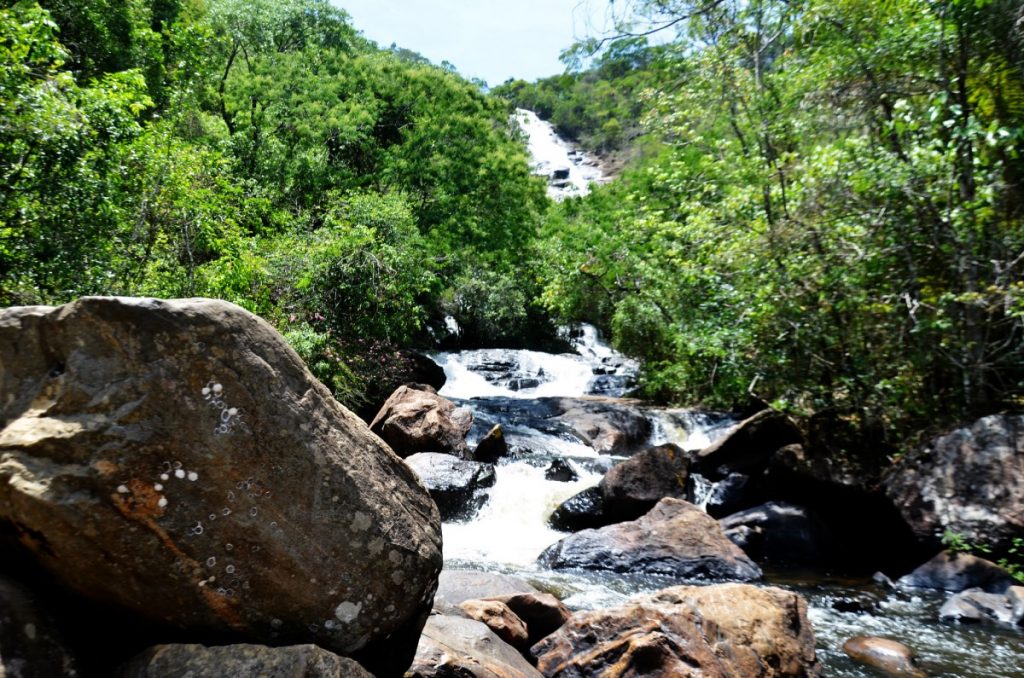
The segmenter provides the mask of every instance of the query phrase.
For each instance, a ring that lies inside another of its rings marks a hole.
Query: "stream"
[[[487,349],[435,354],[434,359],[444,370],[448,381],[439,393],[474,412],[475,421],[468,440],[472,447],[495,423],[501,423],[512,454],[496,465],[496,481],[479,513],[468,521],[443,524],[445,566],[515,574],[557,595],[573,610],[615,606],[632,595],[690,582],[667,577],[595,572],[545,570],[535,563],[540,552],[567,534],[548,527],[547,518],[560,503],[584,489],[597,484],[605,472],[621,459],[599,453],[571,430],[551,423],[544,398],[601,398],[616,403],[634,387],[638,366],[603,343],[593,327],[581,326],[570,336],[575,353],[558,355],[524,350]],[[940,624],[937,612],[946,596],[931,592],[908,593],[886,590],[866,579],[850,579],[824,572],[766,572],[765,583],[797,591],[807,599],[825,676],[844,678],[880,675],[846,657],[841,645],[856,635],[875,635],[905,642],[919,655],[922,667],[932,676],[999,678],[1024,675],[1024,635],[1009,628]],[[587,193],[589,183],[603,181],[598,165],[557,136],[551,126],[529,111],[517,111],[516,118],[529,137],[535,172],[548,176],[550,197],[558,200]],[[737,419],[722,413],[647,407],[630,400],[628,405],[641,408],[650,422],[649,446],[669,442],[690,450],[702,449],[726,432]],[[571,466],[578,479],[567,482],[546,479],[545,471],[556,459]],[[714,492],[713,484],[697,485],[701,492]],[[700,495],[690,498],[700,505]]]
[[[632,595],[675,585],[701,583],[661,576],[582,571],[551,571],[534,562],[543,549],[568,534],[549,528],[547,518],[562,501],[599,482],[604,472],[622,458],[600,454],[573,433],[551,424],[543,398],[595,398],[637,406],[636,401],[616,401],[633,385],[637,366],[604,345],[593,328],[584,326],[575,341],[576,354],[557,355],[523,350],[488,349],[436,354],[433,358],[444,368],[448,381],[439,393],[473,411],[475,419],[469,438],[471,448],[496,423],[501,423],[512,454],[496,465],[496,481],[479,513],[468,521],[443,523],[445,568],[474,569],[517,575],[560,597],[571,610],[590,609],[618,605]],[[867,579],[851,579],[820,572],[766,572],[765,584],[799,591],[807,600],[825,677],[866,677],[879,675],[845,657],[841,645],[856,635],[876,635],[901,641],[915,649],[930,676],[1024,677],[1024,636],[1013,631],[990,627],[948,625],[937,621],[944,595],[926,592],[911,594],[884,590]],[[722,413],[643,407],[651,425],[650,445],[671,442],[692,450],[702,448],[726,432],[736,419]],[[579,479],[563,483],[545,478],[545,471],[555,459],[568,463]]]

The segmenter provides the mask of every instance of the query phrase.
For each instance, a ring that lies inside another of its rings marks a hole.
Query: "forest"
[[[21,0],[0,9],[0,305],[59,304],[87,294],[229,299],[271,321],[342,402],[356,408],[409,347],[550,345],[560,324],[591,321],[644,367],[637,395],[660,402],[730,409],[761,401],[799,417],[819,447],[876,468],[917,438],[979,415],[1024,407],[1024,11],[1014,0],[637,0],[615,31],[567,46],[565,74],[533,83],[511,81],[489,88],[405,49],[382,49],[361,35],[344,11],[324,0]],[[531,108],[621,171],[616,181],[556,205],[545,197],[545,181],[531,174],[523,137],[510,116],[515,107]],[[445,337],[446,315],[463,329],[459,337]],[[649,45],[653,28],[674,38]]]

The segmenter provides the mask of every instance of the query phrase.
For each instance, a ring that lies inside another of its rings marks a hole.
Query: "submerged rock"
[[[1003,593],[1014,583],[1014,579],[1007,570],[992,562],[976,556],[964,553],[943,551],[927,562],[897,580],[896,586],[900,588],[922,588],[956,592],[971,588],[976,588],[993,593]]]
[[[377,643],[387,643],[386,664],[408,662],[429,609],[441,563],[440,516],[415,474],[356,417],[338,404],[270,325],[238,307],[222,301],[84,298],[62,307],[9,308],[0,312],[0,486],[0,523],[71,591],[149,620],[189,630],[275,643],[316,643],[339,654],[370,653]]]
[[[916,655],[908,646],[896,641],[879,637],[859,636],[847,640],[843,646],[843,651],[855,661],[872,667],[888,675],[910,678],[927,678],[927,674],[918,667]]]
[[[930,543],[946,531],[958,534],[969,543],[986,544],[1001,552],[1012,548],[1014,537],[1024,537],[1024,415],[993,415],[978,420],[971,425],[941,437],[902,459],[884,479],[884,490],[919,540]]]
[[[806,604],[798,594],[775,588],[760,588],[739,583],[697,587],[675,587],[635,599],[617,608],[575,613],[563,627],[530,649],[541,672],[548,678],[590,676],[613,678],[640,676],[674,676],[698,678],[781,677],[808,678],[820,675]]]
[[[540,678],[541,674],[514,649],[503,641],[483,623],[472,619],[434,614],[428,620],[422,634],[412,666],[404,675],[409,678]]]
[[[448,454],[423,452],[408,456],[405,461],[417,474],[438,506],[443,521],[468,519],[480,509],[486,501],[485,489],[493,486],[495,482],[495,473],[493,465],[461,459]]]
[[[191,644],[155,646],[137,657],[119,673],[118,678],[220,678],[224,676],[271,676],[275,678],[373,678],[373,676],[355,661],[336,655],[312,644],[282,647],[273,647],[245,644],[211,647]]]
[[[382,438],[400,456],[404,458],[418,452],[442,452],[465,458],[470,456],[465,439],[472,425],[473,415],[469,410],[458,408],[449,400],[439,395],[430,387],[412,384],[399,387],[385,403],[371,423],[371,430]]]
[[[647,514],[637,520],[617,524],[594,530],[585,530],[569,536],[547,548],[538,559],[541,565],[555,569],[574,568],[671,575],[676,577],[748,581],[762,578],[762,571],[746,555],[725,536],[718,522],[693,505],[679,499],[665,498]]]
[[[545,471],[545,479],[560,482],[575,482],[579,477],[575,470],[564,460],[560,459],[553,460]]]

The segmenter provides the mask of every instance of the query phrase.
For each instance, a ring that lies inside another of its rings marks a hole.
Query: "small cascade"
[[[599,334],[593,326],[583,325],[578,328],[565,331],[577,352],[573,354],[552,354],[526,350],[500,349],[481,349],[450,353],[438,353],[431,357],[444,369],[447,380],[440,393],[444,397],[463,399],[485,397],[527,399],[547,397],[578,397],[586,395],[623,396],[635,385],[638,365],[601,342]]]
[[[523,109],[517,109],[515,119],[528,138],[529,149],[533,162],[533,173],[548,177],[548,196],[555,200],[561,200],[573,196],[585,196],[589,191],[590,184],[604,182],[606,179],[596,159],[576,149],[558,135],[551,124],[542,120],[534,112]]]

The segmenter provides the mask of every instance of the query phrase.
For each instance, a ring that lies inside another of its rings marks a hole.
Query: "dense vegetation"
[[[625,176],[585,199],[567,202],[547,220],[545,302],[564,316],[592,320],[610,330],[619,348],[645,359],[645,394],[673,401],[730,404],[752,395],[805,415],[833,451],[848,445],[883,456],[906,434],[1024,403],[1024,31],[1024,10],[1009,0],[777,1],[673,0],[630,4],[645,27],[671,25],[679,34],[674,44],[652,50],[627,75],[605,72],[606,56],[594,72],[527,85],[510,83],[499,91],[517,103],[546,102],[556,122],[584,140],[599,138],[605,121],[618,118],[621,102],[605,99],[580,107],[574,103],[586,90],[617,89],[643,101],[644,138],[631,142],[648,150]],[[577,55],[603,47],[598,39],[577,46]]]
[[[515,343],[535,339],[547,313],[561,321],[588,320],[606,329],[618,347],[644,360],[643,393],[659,400],[732,406],[752,396],[809,417],[812,430],[833,451],[849,446],[883,455],[909,433],[1024,403],[1024,10],[1013,0],[642,0],[616,5],[647,23],[575,45],[568,60],[591,67],[534,83],[508,82],[490,93],[404,49],[383,50],[366,41],[327,0],[48,0],[7,4],[0,20],[0,304],[57,303],[85,294],[207,295],[232,300],[272,320],[343,399],[352,404],[400,347],[430,342],[429,328],[450,312],[473,343]],[[508,114],[512,104],[533,107],[592,150],[620,153],[632,163],[618,181],[555,207],[548,205]],[[660,25],[677,32],[674,41],[650,48],[640,34]]]
[[[0,15],[0,304],[57,303],[87,294],[221,297],[239,303],[276,323],[323,379],[351,404],[398,348],[424,338],[430,323],[451,312],[471,333],[486,334],[494,341],[519,341],[536,314],[528,266],[539,215],[546,205],[542,181],[529,175],[526,153],[504,103],[484,95],[478,87],[406,50],[382,51],[359,35],[344,13],[323,0],[89,0],[11,3]]]

